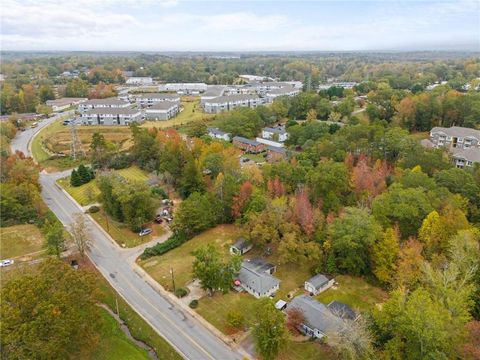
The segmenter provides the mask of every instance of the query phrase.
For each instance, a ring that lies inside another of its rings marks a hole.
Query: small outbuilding
[[[306,281],[305,282],[304,287],[306,291],[310,293],[310,295],[317,295],[331,287],[334,283],[335,281],[336,280],[327,278],[324,274],[318,274]]]
[[[275,305],[275,307],[276,309],[281,311],[285,310],[287,306],[287,302],[286,302],[283,300],[278,300]]]
[[[236,240],[234,244],[230,246],[230,253],[233,255],[242,255],[246,253],[252,249],[253,245],[246,239],[242,237],[241,237]]]

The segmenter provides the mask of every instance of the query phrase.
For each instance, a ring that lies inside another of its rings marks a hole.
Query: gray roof
[[[207,128],[208,133],[210,133],[218,135],[230,135],[230,134],[221,130],[217,128]]]
[[[347,305],[343,303],[336,301],[332,301],[331,303],[327,305],[328,309],[335,315],[342,318],[343,319],[355,320],[357,317],[357,313],[354,311]]]
[[[282,147],[272,146],[268,145],[270,146],[267,146],[267,150],[270,151],[275,152],[281,154],[286,154],[286,149]]]
[[[258,257],[244,261],[243,264],[244,266],[254,271],[261,272],[265,272],[269,271],[276,266],[271,263],[269,263],[263,259]]]
[[[104,99],[94,99],[88,100],[80,105],[125,105],[129,103],[123,100],[120,100],[116,98],[106,98]]]
[[[258,141],[238,136],[235,136],[233,139],[233,141],[237,141],[251,145],[255,146],[262,145]]]
[[[284,127],[280,126],[275,128],[267,127],[263,128],[263,131],[267,131],[267,132],[279,134],[283,134],[287,133],[287,132]]]
[[[294,298],[288,306],[288,309],[296,308],[303,312],[305,325],[313,329],[317,329],[326,334],[337,332],[342,328],[342,319],[334,315],[324,304],[317,301],[310,297],[303,295]]]
[[[474,148],[460,149],[454,148],[454,153],[452,156],[457,159],[462,159],[476,163],[480,163],[480,148]]]
[[[435,127],[431,129],[431,133],[441,132],[444,133],[449,136],[458,137],[474,137],[480,140],[480,130],[469,128],[453,126],[453,127],[448,128],[442,127]]]
[[[95,115],[97,114],[102,115],[106,114],[121,115],[133,115],[139,113],[141,113],[141,111],[137,109],[127,108],[96,108],[94,109],[89,110],[84,114],[91,115]]]
[[[429,140],[431,139],[424,139],[420,140],[420,144],[424,147],[427,148],[434,148],[435,146],[432,141]]]
[[[143,99],[178,99],[181,97],[177,94],[167,93],[141,93],[139,94],[133,94],[132,96],[136,98]]]
[[[202,97],[217,97],[222,96],[226,88],[226,86],[224,85],[208,85],[207,89],[202,95]]]
[[[299,90],[294,88],[294,87],[289,85],[288,87],[284,87],[282,88],[269,90],[267,93],[267,95],[279,95],[288,94],[292,92],[299,92]]]
[[[242,237],[241,237],[237,239],[233,245],[236,248],[240,250],[242,250],[248,247],[249,247],[250,244],[249,241]]]
[[[250,100],[255,100],[259,99],[259,96],[255,94],[237,94],[239,95],[222,96],[216,97],[211,99],[205,100],[205,103],[224,103],[241,101]]]
[[[259,294],[263,294],[267,292],[274,287],[278,286],[280,282],[278,279],[269,274],[260,271],[256,271],[247,265],[247,262],[243,262],[238,277],[240,281],[243,285],[247,286],[252,289]]]
[[[156,103],[146,110],[168,110],[175,107],[178,107],[178,103],[177,102],[165,101],[161,101]]]
[[[325,275],[321,274],[318,274],[306,281],[309,283],[313,285],[317,290],[319,289],[329,282],[329,280]]]

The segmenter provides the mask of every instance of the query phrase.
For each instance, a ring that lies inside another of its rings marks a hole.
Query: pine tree
[[[71,174],[70,181],[71,186],[76,187],[82,185],[82,181],[77,171],[74,169]]]
[[[89,171],[82,163],[78,168],[78,175],[82,184],[86,184],[87,183],[91,180],[91,176]]]

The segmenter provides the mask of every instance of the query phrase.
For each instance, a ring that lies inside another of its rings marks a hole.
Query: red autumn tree
[[[463,346],[460,351],[463,359],[472,360],[480,359],[480,321],[471,321],[466,325],[466,329],[468,333],[467,340]]]
[[[267,184],[268,190],[272,197],[280,197],[284,195],[285,193],[285,187],[279,178],[280,177],[275,177],[274,180],[270,179]]]
[[[314,229],[314,217],[313,208],[308,197],[307,191],[304,189],[302,189],[297,192],[296,197],[295,207],[294,209],[296,222],[299,224],[306,235],[309,236],[313,233]]]
[[[235,218],[239,218],[241,216],[245,206],[250,198],[252,194],[253,190],[253,186],[251,182],[247,180],[241,185],[239,193],[233,198],[232,213]]]
[[[375,197],[386,189],[386,178],[389,174],[389,169],[387,163],[384,161],[377,161],[374,166],[370,166],[370,162],[369,158],[362,155],[352,171],[352,181],[354,185],[354,191],[357,193],[366,193],[371,197]]]
[[[292,309],[287,310],[287,320],[286,325],[290,332],[295,334],[299,332],[299,328],[301,324],[305,321],[305,317],[303,311],[300,311],[302,310],[296,308],[292,308]]]

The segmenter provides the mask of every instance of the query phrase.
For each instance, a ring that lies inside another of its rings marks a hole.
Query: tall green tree
[[[337,268],[343,272],[356,275],[369,273],[370,265],[370,254],[371,248],[381,236],[381,228],[373,217],[365,210],[354,208],[346,208],[344,214],[338,218],[334,220],[328,230],[331,241],[332,249],[335,255]]]
[[[200,280],[202,288],[208,291],[211,296],[217,290],[227,293],[231,289],[234,278],[240,270],[241,256],[233,256],[226,262],[224,262],[218,249],[214,244],[209,244],[198,249],[193,252],[195,259],[193,263],[193,275]]]
[[[388,228],[383,235],[373,246],[371,256],[373,271],[378,280],[385,284],[390,284],[393,282],[397,268],[397,261],[400,249],[398,232],[393,228]]]
[[[271,360],[275,359],[286,344],[287,338],[287,330],[285,324],[284,314],[276,309],[272,300],[268,298],[263,298],[258,301],[255,313],[257,322],[254,327],[252,333],[257,353],[261,355],[262,359],[267,360]]]
[[[56,255],[59,258],[61,253],[65,248],[65,242],[64,229],[62,224],[57,220],[51,221],[47,220],[42,230],[43,230],[45,237],[47,246],[49,253]]]
[[[64,263],[53,259],[48,259],[39,265],[38,271],[28,270],[27,273],[5,282],[2,287],[2,300],[0,306],[0,311],[2,328],[1,345],[1,357],[5,359],[56,359],[89,358],[95,351],[99,342],[98,328],[99,324],[99,309],[96,305],[95,292],[95,282],[91,274],[81,270],[74,270]]]

